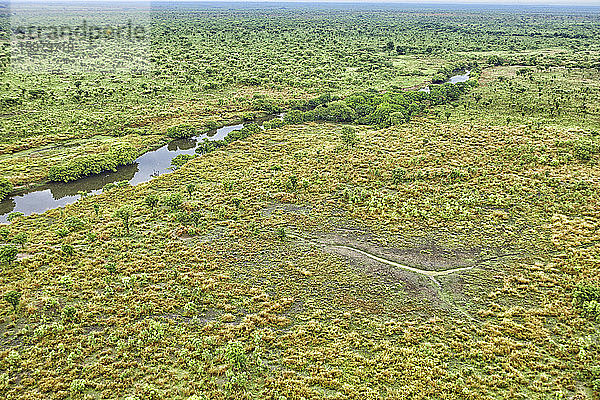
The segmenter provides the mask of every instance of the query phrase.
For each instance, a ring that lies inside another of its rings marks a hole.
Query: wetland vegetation
[[[158,3],[147,9],[126,8],[124,16],[144,24],[148,37],[145,69],[79,71],[59,52],[49,52],[49,62],[66,67],[59,72],[19,72],[8,12],[3,8],[0,89],[0,214],[0,394],[7,399],[507,399],[597,399],[600,393],[600,170],[600,8],[451,6]],[[98,5],[85,7],[94,20],[102,20],[105,10]],[[90,63],[103,55],[86,46]]]

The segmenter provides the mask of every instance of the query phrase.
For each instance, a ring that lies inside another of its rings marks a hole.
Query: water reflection
[[[197,145],[197,141],[194,139],[176,139],[178,140],[174,140],[167,145],[168,150],[171,151],[185,150],[194,149]]]

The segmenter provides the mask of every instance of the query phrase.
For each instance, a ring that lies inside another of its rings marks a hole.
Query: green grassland
[[[28,98],[6,118],[0,173],[18,183],[37,182],[55,159],[129,142],[141,150],[163,142],[168,126],[225,121],[246,113],[270,112],[264,102],[287,111],[293,102],[331,92],[343,97],[370,87],[380,93],[428,83],[444,66],[457,65],[467,53],[482,69],[477,84],[454,101],[429,107],[406,122],[385,126],[312,121],[265,129],[191,160],[175,171],[134,187],[115,187],[62,208],[15,219],[0,229],[2,268],[0,275],[0,393],[7,399],[448,399],[597,399],[600,392],[600,279],[600,221],[598,57],[593,36],[600,28],[597,14],[514,14],[479,10],[473,13],[299,10],[157,11],[157,30],[176,22],[196,50],[184,56],[177,40],[159,56],[158,70],[172,75],[140,78],[160,89],[153,96],[126,90],[108,97],[102,108],[93,100],[54,103]],[[204,87],[207,69],[190,74],[187,68],[210,68],[198,58],[209,49],[217,86]],[[92,121],[95,109],[107,114],[92,128],[72,129],[83,119]],[[122,136],[108,133],[125,127],[148,130]],[[48,87],[67,97],[68,90],[48,78]],[[236,53],[248,63],[233,63],[224,52]],[[200,35],[192,21],[201,21],[210,34]],[[100,82],[84,76],[82,86],[98,87]],[[184,57],[178,73],[165,66]],[[17,138],[10,133],[29,124],[31,129]],[[251,63],[273,72],[260,77]],[[5,255],[13,243],[18,252],[14,260]],[[41,153],[39,163],[30,155],[37,149]],[[23,109],[38,109],[35,119]],[[184,75],[190,80],[171,87]]]

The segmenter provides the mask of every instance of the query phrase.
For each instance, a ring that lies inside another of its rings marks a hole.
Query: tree
[[[15,219],[24,215],[23,213],[19,212],[11,212],[7,217],[8,222],[12,222]]]
[[[178,125],[180,126],[175,126],[167,128],[167,136],[174,138],[190,138],[196,135],[197,133],[196,129],[189,125]]]
[[[164,203],[173,210],[177,209],[181,204],[182,202],[182,195],[179,193],[172,193],[172,194],[164,199]]]
[[[15,262],[18,252],[18,251],[16,247],[12,245],[2,245],[4,246],[0,246],[0,263],[7,265],[11,265],[14,260]]]
[[[346,147],[347,148],[353,147],[358,141],[358,137],[357,136],[354,128],[349,126],[344,126],[341,131],[341,138],[342,142]]]
[[[190,197],[192,195],[196,188],[194,184],[192,183],[191,183],[186,186],[186,190]]]
[[[145,203],[154,213],[155,208],[157,205],[159,200],[157,195],[155,194],[150,194],[145,197]]]
[[[123,223],[123,225],[128,235],[130,232],[130,218],[132,213],[130,208],[126,206],[123,206],[119,208],[119,209],[115,211],[114,216],[121,219]]]
[[[23,248],[28,239],[28,237],[27,233],[23,232],[20,232],[13,237],[13,243],[20,245]]]
[[[11,182],[7,180],[8,179],[2,177],[1,179],[0,177],[0,201],[7,197],[13,190],[14,188]]]
[[[303,114],[301,111],[297,110],[292,110],[290,111],[284,115],[283,120],[286,124],[291,124],[289,125],[297,124],[301,124],[303,121]]]
[[[3,295],[4,300],[10,304],[13,308],[13,311],[16,312],[22,295],[20,291],[14,290],[13,290],[8,292]]]

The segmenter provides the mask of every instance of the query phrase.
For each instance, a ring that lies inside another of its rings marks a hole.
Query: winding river
[[[7,198],[0,202],[0,223],[7,222],[7,216],[14,211],[29,215],[36,213],[42,213],[47,210],[62,207],[75,202],[81,198],[82,191],[90,195],[101,193],[104,186],[110,183],[126,181],[131,185],[136,185],[150,180],[154,177],[171,172],[171,160],[181,154],[193,154],[200,143],[205,140],[223,140],[230,132],[243,128],[244,123],[225,126],[199,136],[188,139],[176,139],[157,149],[146,153],[137,158],[133,164],[122,166],[115,172],[107,172],[90,176],[74,181],[66,183],[54,182],[35,187]],[[469,78],[470,71],[463,71],[462,73],[451,77],[447,82],[454,84],[460,82],[466,82]],[[262,124],[264,121],[279,116],[274,115],[251,122]],[[429,92],[429,85],[421,90]]]
[[[143,154],[132,164],[121,166],[116,172],[111,171],[89,176],[68,183],[56,182],[48,183],[9,197],[0,202],[0,222],[7,222],[7,216],[12,212],[18,212],[28,215],[35,213],[41,213],[47,210],[65,206],[73,203],[81,198],[81,192],[85,192],[90,195],[101,193],[104,186],[112,182],[126,181],[131,185],[136,185],[148,181],[154,177],[171,172],[171,160],[181,154],[194,154],[199,144],[205,140],[222,140],[232,131],[241,129],[245,124],[236,124],[223,127],[190,139],[176,139],[157,149]],[[261,123],[270,118],[253,121],[252,122]]]

